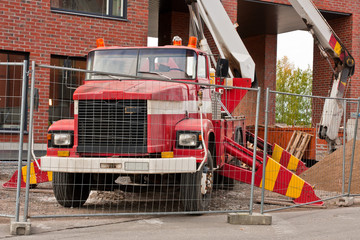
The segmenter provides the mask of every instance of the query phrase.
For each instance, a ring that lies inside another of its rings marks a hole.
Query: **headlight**
[[[67,133],[54,133],[53,136],[53,145],[62,146],[71,145],[71,134]]]
[[[191,147],[195,147],[197,146],[199,142],[198,141],[198,134],[194,133],[180,133],[178,139],[178,145],[181,146]]]

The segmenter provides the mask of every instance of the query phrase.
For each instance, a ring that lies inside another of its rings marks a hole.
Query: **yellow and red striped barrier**
[[[41,171],[37,165],[33,161],[30,166],[30,178],[29,183],[30,185],[34,185],[45,182],[52,181],[52,172]],[[18,171],[15,171],[15,172],[8,182],[4,183],[2,186],[5,188],[15,188],[17,187],[18,177]],[[26,186],[27,166],[23,166],[21,170],[21,180],[20,178],[21,184],[21,188],[25,188]],[[40,164],[42,164],[41,163],[40,159],[36,161]]]
[[[265,170],[265,183],[264,188],[270,191],[276,192],[289,197],[294,198],[294,202],[299,203],[306,203],[321,200],[316,195],[311,185],[304,180],[298,176],[294,174],[288,169],[283,166],[272,158],[268,158]],[[262,177],[262,167],[259,173],[260,169],[256,172],[257,176],[260,173]],[[322,205],[324,202],[319,202],[314,205]],[[258,187],[262,187],[262,178]]]
[[[276,160],[268,156],[265,167],[265,177],[263,183],[263,171],[264,165],[261,158],[256,157],[255,172],[255,178],[254,185],[258,187],[264,186],[265,189],[274,192],[293,198],[296,203],[302,203],[317,202],[312,205],[323,205],[321,199],[317,197],[311,185],[292,172],[295,171],[298,173],[306,169],[305,164],[277,145],[273,146],[273,155]],[[241,167],[230,164],[226,164],[219,170],[219,174],[232,179],[246,183],[251,184],[252,180],[252,171]],[[251,152],[232,140],[227,139],[227,141],[224,145],[227,153],[238,158],[242,162],[252,166],[253,158]]]
[[[302,179],[271,158],[268,158],[266,163],[264,189],[274,192],[293,198],[295,203],[299,204],[312,202],[319,201],[311,205],[324,205],[320,198],[317,197],[313,189],[310,184],[306,182]],[[233,165],[229,164],[225,164],[219,171],[221,175],[246,183],[251,184],[252,171]],[[255,175],[255,180],[254,185],[261,188],[263,184],[262,179],[263,166],[262,166],[256,170]]]
[[[308,169],[303,162],[276,144],[274,144],[273,147],[272,159],[274,160],[285,167],[289,170],[296,172],[297,175],[299,175],[303,172]]]

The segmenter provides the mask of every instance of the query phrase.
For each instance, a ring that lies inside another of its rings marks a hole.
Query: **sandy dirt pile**
[[[314,186],[316,190],[322,190],[341,193],[342,189],[342,182],[343,160],[343,146],[336,150],[336,151],[329,155],[309,169],[301,174],[300,177],[302,178],[310,184]],[[354,162],[351,185],[351,194],[360,194],[360,140],[356,141],[355,148],[355,153]],[[351,162],[352,151],[353,141],[349,141],[346,145],[345,152],[345,193],[347,193],[348,187]]]

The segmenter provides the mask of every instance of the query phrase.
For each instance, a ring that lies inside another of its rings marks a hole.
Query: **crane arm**
[[[289,0],[295,10],[300,16],[306,25],[309,31],[314,37],[316,45],[319,47],[321,55],[327,59],[330,57],[334,62],[333,73],[333,85],[330,93],[330,97],[335,98],[342,98],[349,78],[354,74],[355,66],[355,61],[354,59],[336,34],[311,0]],[[330,151],[334,150],[336,139],[337,141],[343,111],[342,102],[335,99],[326,99],[324,104],[320,126],[319,137],[326,140],[330,147]]]
[[[200,41],[200,48],[208,52],[210,51],[208,46],[206,40],[202,26],[202,23],[205,23],[213,38],[221,57],[229,59],[229,64],[231,75],[234,77],[250,78],[253,83],[255,79],[255,64],[229,17],[224,8],[220,0],[185,0],[189,7],[190,15],[190,24],[191,32],[196,34]]]
[[[230,68],[231,75],[235,77],[251,78],[253,83],[255,79],[255,64],[225,10],[220,0],[185,0],[189,7],[190,15],[190,31],[196,34],[200,41],[200,47],[211,54],[210,48],[207,43],[202,26],[205,23],[213,38],[221,57],[228,59]],[[333,85],[330,93],[330,97],[335,98],[342,98],[349,78],[354,74],[355,66],[355,60],[314,4],[311,0],[288,0],[302,19],[309,31],[313,35],[316,44],[319,48],[322,56],[326,58],[330,63],[329,58],[333,60],[334,64],[333,71]],[[340,126],[342,115],[342,105],[341,101],[332,99],[326,99],[324,104],[320,127],[319,138],[326,139],[330,146],[333,146],[338,137],[338,133]]]
[[[334,71],[338,73],[346,68],[348,69],[346,77],[350,77],[354,74],[355,64],[354,59],[331,27],[311,0],[289,0],[295,10],[303,20],[309,31],[313,36],[317,45],[320,49],[321,53],[324,57],[330,56],[334,61],[335,67]]]

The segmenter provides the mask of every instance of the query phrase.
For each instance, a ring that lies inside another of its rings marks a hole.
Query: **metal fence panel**
[[[265,125],[264,134],[260,133],[271,146],[269,153],[270,157],[287,169],[278,169],[274,164],[273,168],[266,168],[267,171],[263,180],[265,182],[264,186],[275,189],[287,197],[269,192],[264,192],[262,204],[278,204],[280,208],[276,210],[310,204],[319,206],[320,200],[325,201],[325,205],[335,204],[336,199],[351,194],[358,194],[360,190],[357,183],[358,174],[354,175],[352,170],[356,171],[358,160],[357,153],[353,151],[356,147],[356,142],[351,140],[357,133],[356,121],[358,114],[358,99],[334,99],[312,96],[304,96],[267,90],[266,103],[270,97],[276,98],[277,104],[271,107],[267,103],[266,117],[267,121]],[[326,99],[337,102],[340,107],[342,116],[341,123],[335,145],[329,145],[327,141],[319,137],[322,108]],[[272,211],[268,209],[262,212]],[[276,113],[275,118],[272,113]],[[333,149],[331,153],[329,148]]]
[[[19,221],[20,212],[20,200],[22,196],[20,190],[23,185],[21,184],[22,176],[21,168],[23,163],[23,153],[24,149],[23,145],[24,139],[24,133],[26,130],[26,113],[27,73],[27,61],[21,62],[4,62],[0,63],[0,72],[1,76],[0,81],[1,86],[0,105],[0,132],[3,133],[0,145],[1,158],[0,163],[0,182],[2,186],[1,193],[2,204],[0,210],[0,216],[7,217],[11,217],[15,219],[15,221]]]
[[[227,86],[188,82],[144,76],[140,79],[114,80],[117,76],[112,73],[95,73],[109,78],[105,81],[90,82],[79,88],[88,71],[78,69],[40,65],[32,75],[30,93],[30,111],[23,116],[29,116],[29,145],[36,145],[43,149],[50,143],[47,156],[52,156],[59,172],[40,171],[44,154],[33,154],[33,150],[28,152],[27,158],[34,160],[25,168],[13,161],[2,161],[1,174],[2,183],[18,168],[21,172],[19,180],[29,183],[26,192],[1,189],[7,202],[16,199],[15,214],[4,210],[0,216],[16,217],[20,215],[20,198],[25,198],[24,217],[39,218],[46,217],[163,214],[238,212],[266,212],[303,205],[313,201],[337,199],[341,196],[359,194],[357,168],[356,143],[351,140],[357,133],[358,102],[353,99],[342,99],[344,115],[338,143],[343,145],[329,156],[326,141],[318,137],[321,106],[326,98],[294,95],[267,90],[264,109],[260,108],[260,89],[252,89],[226,79],[216,81]],[[290,125],[278,124],[285,120],[276,116],[282,110],[269,99],[282,100],[289,116],[295,116]],[[70,140],[69,146],[61,147],[53,143],[56,133],[57,142]],[[282,158],[279,149],[293,153],[294,157]],[[285,166],[285,170],[271,160],[271,157]],[[181,140],[184,147],[179,146],[179,134],[187,140]],[[185,146],[192,141],[199,143],[193,147]],[[101,171],[94,169],[93,164],[99,164]],[[299,103],[307,108],[291,107]],[[4,143],[2,149],[7,151],[10,147]],[[306,197],[293,203],[303,193]],[[197,165],[192,165],[195,157],[198,161]],[[187,96],[186,101],[181,97],[183,93]],[[82,164],[88,164],[88,171]],[[143,173],[151,168],[153,172]]]
[[[253,190],[251,186],[253,165],[249,163],[242,166],[240,161],[224,150],[224,135],[242,144],[250,154],[245,158],[253,160],[254,138],[246,145],[246,139],[256,133],[259,115],[259,89],[252,89],[238,83],[228,83],[228,87],[188,81],[170,80],[155,76],[144,76],[140,79],[129,79],[113,80],[119,76],[112,73],[94,73],[107,76],[105,81],[90,82],[79,88],[88,71],[73,68],[38,65],[36,72],[36,88],[40,88],[38,108],[34,112],[34,136],[35,144],[52,144],[47,153],[53,159],[37,157],[42,167],[45,162],[55,165],[59,172],[48,172],[37,169],[34,162],[34,171],[45,178],[39,180],[35,189],[30,189],[28,214],[31,218],[75,216],[91,216],[200,213],[237,212],[250,212],[260,210],[260,204],[253,202],[253,198],[260,196],[259,189]],[[246,179],[242,182],[234,181],[218,173],[221,161],[246,169],[237,177]],[[54,143],[54,137],[66,140],[69,132],[71,137],[68,147],[60,147]],[[187,145],[193,135],[199,144],[193,147]],[[185,146],[179,146],[179,133],[189,140],[181,140]],[[94,169],[93,164],[99,164],[101,172]],[[50,127],[48,132],[43,123]],[[192,166],[196,157],[198,163]],[[88,170],[82,165],[87,163]]]

